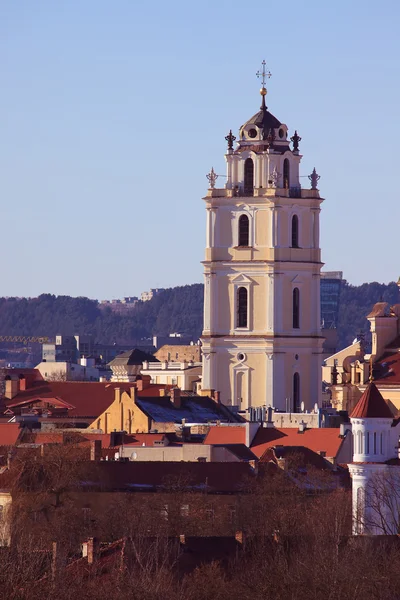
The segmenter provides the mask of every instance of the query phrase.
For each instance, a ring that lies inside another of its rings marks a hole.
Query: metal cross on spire
[[[256,75],[260,80],[261,78],[262,87],[265,88],[266,81],[266,77],[268,80],[271,76],[270,70],[266,69],[266,62],[264,59],[262,62],[262,70],[257,71]]]

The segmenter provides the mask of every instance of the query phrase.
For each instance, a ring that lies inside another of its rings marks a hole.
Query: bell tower
[[[320,328],[320,275],[319,220],[321,199],[317,187],[319,177],[315,171],[309,176],[311,189],[303,189],[300,184],[299,169],[302,156],[299,151],[300,138],[297,132],[289,139],[288,127],[269,112],[266,103],[266,80],[270,75],[263,60],[262,71],[257,74],[262,78],[260,110],[240,127],[238,141],[231,130],[226,138],[228,148],[226,154],[227,176],[225,188],[216,188],[217,176],[212,168],[208,176],[210,186],[205,198],[207,221],[204,268],[205,286],[203,343],[203,390],[218,390],[223,403],[236,406],[241,410],[270,406],[285,411],[311,410],[321,400],[321,361],[323,340]]]

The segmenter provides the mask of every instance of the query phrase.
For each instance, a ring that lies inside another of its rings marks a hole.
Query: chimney
[[[235,540],[239,543],[243,545],[245,540],[244,532],[241,530],[239,530],[235,532]]]
[[[118,446],[123,445],[124,441],[124,432],[122,431],[117,431],[114,429],[115,430],[110,433],[110,447],[114,448]]]
[[[5,398],[10,400],[12,399],[18,394],[19,390],[19,380],[14,380],[10,378],[5,380]]]
[[[268,406],[267,409],[267,418],[266,427],[269,428],[274,428],[275,426],[273,420],[274,409],[270,406]]]
[[[57,578],[61,575],[60,570],[65,566],[66,562],[66,558],[65,551],[61,547],[60,543],[54,541],[52,545],[52,553],[51,572],[51,576],[54,581]]]
[[[99,461],[101,460],[102,452],[102,444],[101,440],[91,440],[90,445],[90,460],[93,461]]]
[[[93,537],[89,537],[87,543],[87,554],[88,564],[92,564],[96,562],[98,558],[99,554],[99,544],[97,538]]]
[[[137,395],[138,387],[140,386],[131,386],[130,391],[130,396],[133,402],[136,404]],[[139,380],[137,383],[141,383]]]
[[[181,408],[181,392],[180,388],[176,387],[170,390],[170,398],[175,408]]]
[[[24,376],[20,376],[19,381],[19,390],[22,391],[26,391],[28,387],[27,380]]]
[[[299,433],[303,433],[305,432],[307,427],[306,428],[306,423],[303,421],[299,422],[298,434]]]

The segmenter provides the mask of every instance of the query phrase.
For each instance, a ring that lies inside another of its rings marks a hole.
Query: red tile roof
[[[373,365],[374,381],[377,386],[385,385],[400,385],[400,354],[399,350],[394,352],[386,352],[383,357]]]
[[[350,415],[351,418],[393,418],[393,414],[376,386],[374,382],[370,382]]]
[[[71,430],[71,431],[38,432],[26,433],[21,437],[21,443],[34,444],[40,445],[45,444],[57,444],[72,443],[81,446],[90,446],[90,442],[98,440],[102,442],[102,449],[117,448],[121,445],[128,446],[153,446],[155,441],[161,441],[165,436],[165,434],[124,434],[121,443],[118,435],[117,439],[117,443],[112,444],[112,434],[104,434],[87,432],[79,432]],[[0,427],[0,444],[2,444],[1,437],[1,424]]]
[[[119,388],[124,391],[129,391],[133,384],[127,383],[93,382],[44,382],[37,382],[30,388],[25,391],[20,392],[11,400],[6,401],[6,405],[11,407],[23,403],[28,403],[40,399],[53,399],[56,405],[62,405],[63,402],[71,406],[68,412],[68,417],[83,417],[96,418],[109,407],[114,400],[115,396],[115,389]]]
[[[251,445],[251,449],[257,457],[261,458],[268,448],[279,446],[303,447],[308,448],[314,452],[325,451],[327,458],[336,458],[344,439],[340,437],[340,428],[317,428],[307,429],[301,434],[297,428],[259,428]]]
[[[244,426],[211,426],[204,440],[204,444],[216,445],[235,444],[246,444],[246,432]]]
[[[13,423],[2,423],[0,426],[0,446],[10,446],[15,445],[21,432],[20,425]]]

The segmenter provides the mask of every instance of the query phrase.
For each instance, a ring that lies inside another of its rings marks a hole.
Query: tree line
[[[108,344],[116,343],[123,344],[137,343],[141,340],[150,338],[154,335],[166,335],[177,331],[195,340],[200,337],[203,323],[203,301],[204,289],[202,283],[167,289],[146,302],[139,302],[134,308],[123,314],[114,312],[110,306],[101,306],[98,301],[83,297],[58,296],[50,294],[43,294],[36,298],[0,298],[0,335],[54,336],[58,334],[70,335],[75,334],[92,334],[97,342]],[[369,324],[365,317],[376,302],[383,301],[393,304],[399,302],[399,292],[396,283],[382,284],[373,282],[355,286],[345,282],[341,290],[338,325],[339,347],[346,347],[360,332],[369,333]]]

